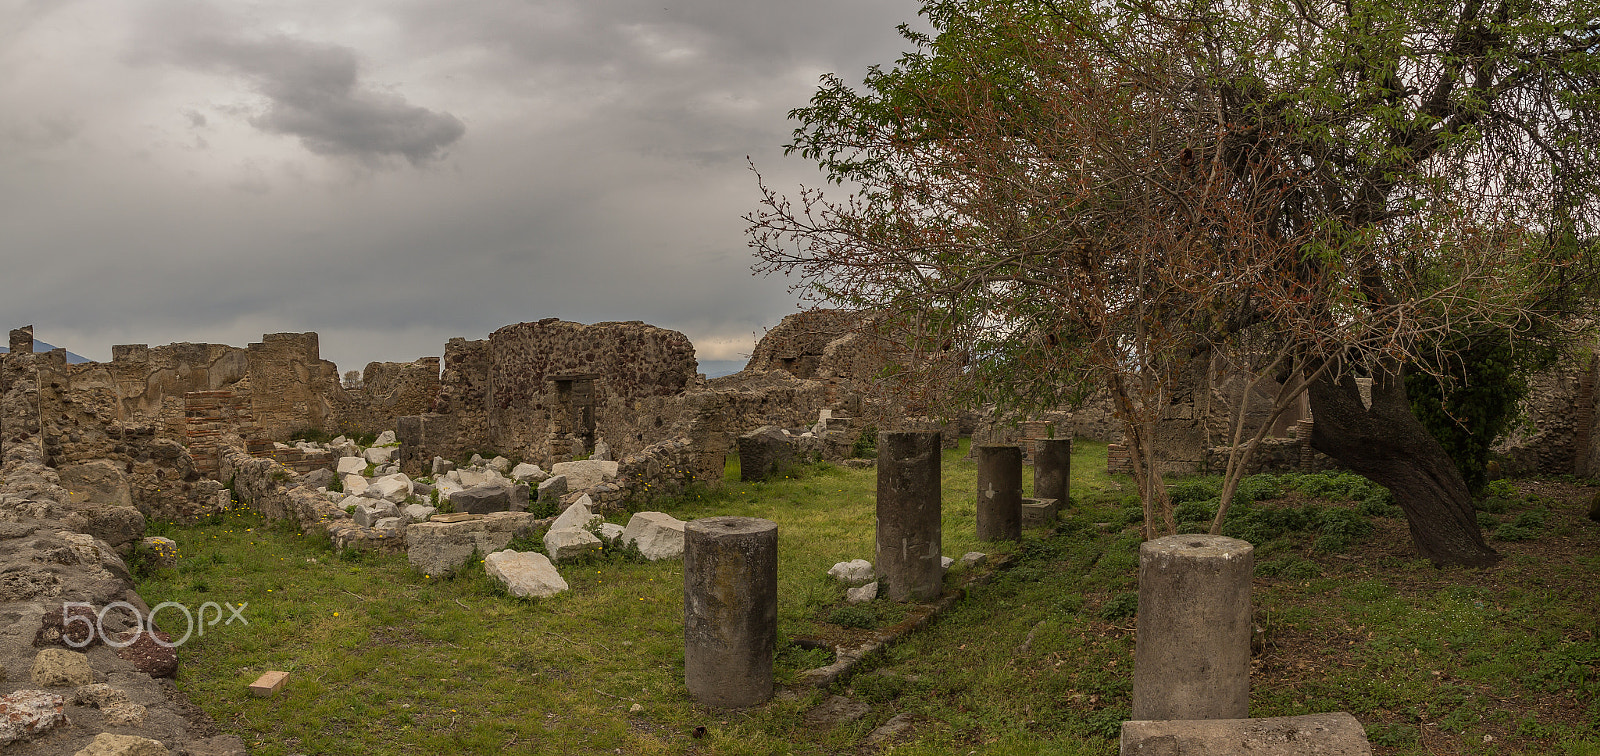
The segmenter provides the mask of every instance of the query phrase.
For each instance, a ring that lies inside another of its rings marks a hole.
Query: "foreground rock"
[[[488,554],[505,549],[506,545],[517,536],[532,534],[535,519],[530,513],[497,512],[469,520],[448,523],[434,522],[417,523],[406,527],[407,562],[426,575],[443,575],[452,573],[464,566],[475,553]]]
[[[662,512],[641,512],[634,514],[620,536],[622,543],[634,543],[644,557],[652,561],[681,558],[684,550],[684,522]]]
[[[872,563],[863,559],[857,559],[849,561],[837,563],[828,571],[828,575],[842,582],[854,584],[872,581],[875,576]]]
[[[569,527],[549,530],[544,537],[543,542],[547,552],[553,561],[560,562],[579,558],[599,551],[603,545],[598,536],[583,529]]]
[[[569,586],[545,555],[532,552],[521,552],[506,550],[490,554],[484,561],[486,573],[504,586],[513,595],[519,597],[546,597],[568,590]]]
[[[614,461],[590,460],[557,463],[552,466],[551,476],[564,476],[569,490],[576,491],[591,488],[602,483],[616,480],[618,472],[618,463]]]

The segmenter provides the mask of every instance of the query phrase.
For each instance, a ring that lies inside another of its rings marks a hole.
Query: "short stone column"
[[[976,535],[982,541],[1020,540],[1022,517],[1022,448],[1012,445],[982,445],[979,449],[977,467]]]
[[[1034,498],[1043,499],[1055,499],[1059,509],[1064,511],[1069,505],[1070,470],[1072,447],[1072,438],[1060,439],[1051,438],[1035,440],[1033,449],[1034,463]]]
[[[880,584],[880,594],[896,601],[929,601],[942,593],[943,568],[941,563],[942,533],[941,445],[939,432],[880,432],[878,439],[877,487],[876,568]]]
[[[1248,717],[1251,625],[1251,581],[1253,569],[1253,545],[1239,539],[1208,535],[1177,535],[1145,542],[1140,548],[1139,588],[1132,713],[1132,720],[1241,719]]]
[[[766,519],[721,516],[693,520],[684,525],[685,683],[693,699],[706,706],[738,708],[760,705],[770,699],[774,690],[772,667],[777,634],[777,524]]]

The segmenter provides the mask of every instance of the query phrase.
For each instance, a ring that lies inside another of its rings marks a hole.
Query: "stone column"
[[[1065,511],[1069,505],[1070,473],[1072,442],[1071,438],[1061,439],[1038,439],[1034,443],[1034,498],[1057,500],[1058,511]]]
[[[939,432],[880,432],[878,439],[877,490],[876,569],[880,582],[880,594],[896,601],[928,601],[942,593],[941,534],[941,446]]]
[[[777,633],[777,524],[758,518],[722,516],[693,520],[685,525],[684,575],[685,583],[685,683],[692,697],[703,705],[727,708],[751,707],[766,702],[774,693],[772,666]]]
[[[976,535],[980,541],[1021,540],[1022,450],[1018,445],[982,445],[979,449],[977,465],[977,478]]]
[[[1132,714],[1132,720],[1235,719],[1248,718],[1253,547],[1249,542],[1220,536],[1176,535],[1145,542],[1140,549],[1139,589]]]

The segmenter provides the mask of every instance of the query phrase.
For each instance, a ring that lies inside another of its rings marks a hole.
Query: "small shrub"
[[[1407,747],[1415,745],[1420,741],[1420,731],[1415,726],[1401,723],[1376,723],[1365,726],[1365,733],[1371,743],[1382,746],[1398,748]]]
[[[1513,520],[1513,524],[1519,527],[1531,529],[1538,529],[1545,526],[1548,514],[1548,510],[1542,508],[1527,510],[1521,513]]]
[[[1100,618],[1109,622],[1114,622],[1135,616],[1138,608],[1138,594],[1134,592],[1124,592],[1116,595],[1103,604],[1097,614]]]
[[[1496,540],[1510,542],[1514,542],[1531,540],[1537,537],[1537,533],[1533,530],[1515,523],[1509,523],[1502,525],[1495,529],[1493,535]]]
[[[1186,480],[1168,487],[1168,495],[1170,500],[1174,505],[1178,505],[1190,502],[1203,502],[1207,500],[1215,500],[1220,496],[1221,488],[1219,480],[1213,477]]]
[[[851,447],[851,458],[876,458],[877,454],[876,446],[878,433],[878,429],[872,425],[866,425]]]
[[[342,477],[336,474],[332,480],[328,484],[327,488],[329,492],[340,493],[344,493],[344,485]]]
[[[1190,500],[1176,506],[1173,513],[1176,523],[1194,523],[1203,522],[1208,523],[1215,517],[1218,500],[1213,498],[1205,500]]]
[[[1488,531],[1491,531],[1498,527],[1501,523],[1498,517],[1490,513],[1481,511],[1476,513],[1476,520],[1480,527]]]

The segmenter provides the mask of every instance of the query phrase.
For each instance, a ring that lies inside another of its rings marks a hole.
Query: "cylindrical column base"
[[[770,699],[774,690],[772,666],[777,633],[777,524],[764,519],[726,516],[693,520],[684,527],[685,683],[692,697],[703,705],[727,708],[756,706]]]
[[[876,569],[880,582],[880,594],[896,601],[929,601],[942,593],[943,570],[941,562],[942,508],[940,433],[936,432],[880,432],[878,442],[878,462],[876,552]]]
[[[1072,442],[1071,438],[1061,439],[1038,439],[1034,443],[1034,498],[1057,500],[1058,512],[1065,512],[1069,505],[1070,473]]]
[[[1248,718],[1253,546],[1242,540],[1210,535],[1177,535],[1146,542],[1140,548],[1139,589],[1132,714],[1132,720],[1237,719]]]
[[[977,477],[976,533],[979,541],[1021,540],[1022,513],[1021,509],[1022,491],[1022,451],[1019,446],[1005,445],[981,445],[978,452]]]

